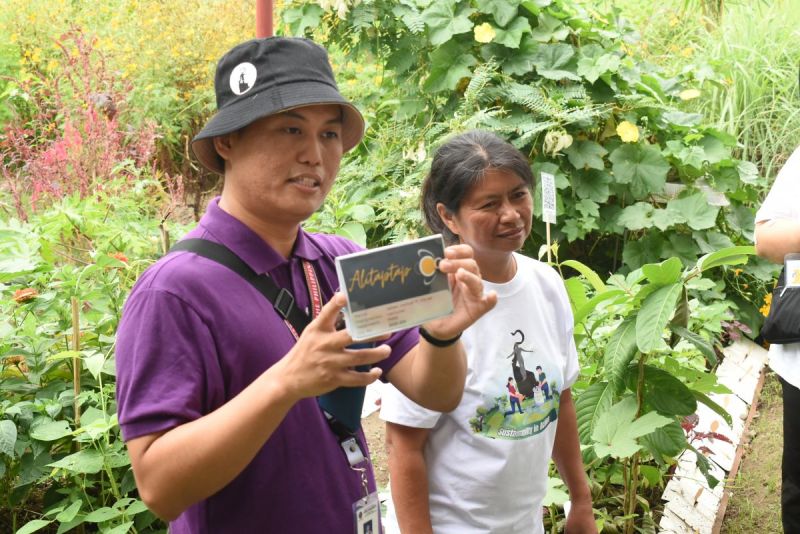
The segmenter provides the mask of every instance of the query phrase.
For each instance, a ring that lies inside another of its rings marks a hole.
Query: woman
[[[495,135],[484,131],[472,131],[452,138],[437,151],[424,184],[422,203],[427,225],[450,243],[471,244],[487,290],[497,291],[498,305],[462,334],[468,360],[468,371],[463,400],[452,413],[439,413],[423,409],[392,388],[383,394],[381,416],[386,421],[392,500],[387,520],[387,532],[448,534],[492,533],[543,533],[541,503],[547,488],[548,465],[551,455],[570,491],[572,506],[567,522],[567,532],[596,532],[590,493],[580,455],[575,411],[569,388],[580,372],[573,337],[573,318],[562,280],[551,267],[517,253],[531,232],[534,181],[528,162],[518,150]],[[541,377],[546,381],[548,398],[533,395]],[[509,401],[512,382],[519,403]],[[523,360],[514,356],[523,349],[527,353]]]
[[[800,442],[800,419],[797,414],[800,409],[800,343],[774,344],[769,349],[770,367],[779,375],[783,393],[783,417],[784,443],[782,467],[782,485],[781,496],[783,529],[787,533],[800,533],[800,464],[796,457]],[[783,264],[785,255],[800,252],[800,166],[800,147],[798,147],[779,173],[768,195],[756,215],[756,248],[758,255],[776,263]]]

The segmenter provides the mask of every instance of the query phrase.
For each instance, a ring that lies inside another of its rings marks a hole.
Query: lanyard
[[[311,314],[312,320],[318,316],[321,310],[322,302],[318,280],[312,264],[306,260],[302,260],[302,265],[307,288],[309,293],[311,308]],[[284,317],[284,323],[297,341],[299,338],[299,334],[293,325]]]

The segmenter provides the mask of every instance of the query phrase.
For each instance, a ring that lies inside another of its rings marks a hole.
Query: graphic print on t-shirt
[[[560,386],[555,377],[560,377],[552,363],[552,359],[542,354],[538,354],[532,343],[526,343],[526,337],[523,331],[516,330],[510,334],[509,351],[504,357],[504,367],[494,371],[492,390],[483,392],[484,403],[477,408],[475,415],[469,422],[474,433],[487,437],[514,440],[523,439],[534,436],[542,432],[553,422],[557,421],[560,395]]]

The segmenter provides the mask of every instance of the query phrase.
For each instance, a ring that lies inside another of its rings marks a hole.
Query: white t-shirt
[[[791,219],[800,222],[800,147],[798,147],[789,158],[779,173],[762,205],[758,211],[755,219],[755,223],[776,219]],[[800,387],[800,342],[786,345],[771,344],[769,351],[770,367],[785,380],[796,387]]]
[[[517,273],[509,283],[497,284],[484,281],[484,289],[497,291],[498,305],[462,334],[468,365],[464,395],[458,407],[449,414],[429,411],[409,400],[393,387],[384,388],[380,418],[402,425],[432,429],[424,451],[428,473],[431,517],[435,534],[543,533],[541,503],[546,491],[548,468],[556,432],[560,392],[572,385],[580,372],[573,336],[573,316],[562,280],[554,270],[545,264],[515,253]],[[389,503],[386,533],[398,532],[394,509]]]

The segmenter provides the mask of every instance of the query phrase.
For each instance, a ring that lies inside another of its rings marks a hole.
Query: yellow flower
[[[769,293],[765,295],[764,300],[764,304],[759,310],[762,315],[766,317],[769,313],[769,312],[771,305],[772,299],[772,295],[773,294]]]
[[[495,37],[496,33],[493,27],[488,23],[484,23],[479,25],[474,28],[474,37],[476,42],[483,43],[488,43],[492,41]]]
[[[638,127],[634,124],[628,121],[623,121],[618,125],[616,129],[617,135],[619,135],[623,142],[630,143],[634,143],[638,142],[639,138],[639,132]]]
[[[686,89],[679,94],[680,99],[686,101],[691,100],[699,97],[702,93],[697,89]]]
[[[738,276],[744,271],[740,268],[736,268],[738,269],[734,269],[734,276]]]
[[[686,47],[681,50],[680,55],[687,58],[692,56],[694,49],[693,47],[689,46],[690,47]]]

